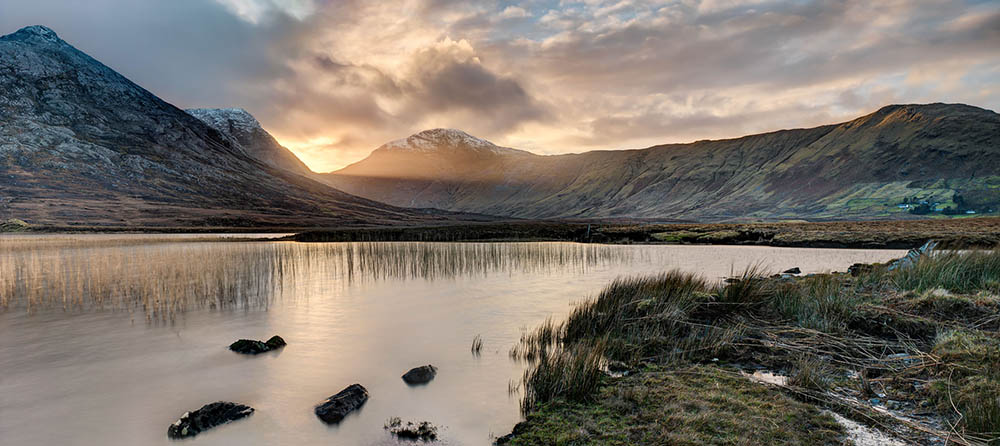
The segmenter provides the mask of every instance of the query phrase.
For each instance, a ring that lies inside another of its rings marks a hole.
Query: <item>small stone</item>
[[[800,268],[799,267],[796,267],[783,271],[783,274],[800,274],[801,272]]]
[[[407,384],[412,385],[425,384],[434,379],[436,375],[437,368],[432,365],[426,365],[411,369],[402,376],[402,378]]]

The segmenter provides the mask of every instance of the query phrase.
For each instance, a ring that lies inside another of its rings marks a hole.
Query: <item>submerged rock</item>
[[[431,441],[437,439],[437,427],[429,422],[425,421],[418,423],[408,422],[404,425],[399,417],[393,417],[385,424],[385,429],[389,430],[391,434],[403,439]]]
[[[241,339],[233,343],[229,347],[229,349],[235,352],[243,354],[252,354],[254,355],[281,348],[288,344],[278,335],[273,336],[265,342],[257,340]]]
[[[167,433],[168,437],[173,439],[192,437],[204,431],[223,424],[249,416],[253,413],[254,409],[248,406],[236,403],[219,401],[205,405],[199,409],[192,412],[187,412],[169,427]]]
[[[799,267],[796,267],[783,271],[783,274],[800,274],[801,272],[800,268]]]
[[[316,415],[323,421],[329,424],[339,423],[349,413],[360,408],[369,399],[369,393],[361,384],[353,384],[338,393],[330,397],[324,402],[315,408]]]
[[[425,384],[434,379],[436,375],[437,368],[432,365],[426,365],[418,367],[412,369],[402,376],[402,378],[406,383],[410,385]]]

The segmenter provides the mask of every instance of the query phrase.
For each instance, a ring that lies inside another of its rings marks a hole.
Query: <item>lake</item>
[[[0,445],[131,445],[168,444],[167,427],[185,412],[220,399],[254,406],[253,416],[206,432],[187,442],[202,445],[292,444],[392,445],[398,443],[382,427],[390,416],[440,425],[440,445],[486,445],[519,422],[518,396],[508,389],[519,381],[526,365],[507,356],[524,330],[551,318],[562,320],[575,303],[593,296],[616,277],[679,269],[717,280],[757,263],[775,272],[797,266],[805,273],[841,270],[856,262],[879,262],[904,255],[903,251],[716,246],[600,245],[565,243],[300,243],[235,240],[247,236],[181,235],[5,235],[0,244]],[[313,414],[314,406],[354,382],[366,386],[372,396],[361,411],[347,417],[339,426],[328,427]],[[239,338],[266,339],[276,333],[289,342],[286,348],[254,357],[235,354],[226,347]],[[408,370],[427,363],[439,367],[438,377],[425,386],[409,387],[399,377]],[[469,348],[477,335],[483,338],[482,355],[474,356]]]

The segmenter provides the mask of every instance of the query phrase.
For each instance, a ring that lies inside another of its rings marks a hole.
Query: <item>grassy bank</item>
[[[658,276],[621,279],[609,285],[597,297],[577,307],[563,324],[548,323],[526,334],[510,354],[531,363],[519,387],[527,420],[508,441],[512,445],[587,444],[840,444],[847,434],[832,420],[832,412],[891,433],[911,444],[931,444],[933,438],[957,444],[996,444],[1000,438],[1000,250],[924,255],[914,267],[890,270],[885,264],[855,270],[855,274],[768,277],[753,268],[731,282],[716,286],[688,273],[670,272]],[[777,385],[764,385],[740,376],[757,370],[775,371],[788,377]],[[608,370],[633,372],[623,378]]]
[[[977,218],[885,221],[851,222],[811,222],[712,224],[672,224],[607,222],[597,223],[573,222],[519,222],[407,227],[352,228],[309,231],[297,234],[289,239],[304,242],[386,241],[566,241],[601,243],[643,243],[761,245],[795,247],[854,248],[914,248],[931,239],[937,240],[947,245],[990,247],[1000,244],[1000,218]]]

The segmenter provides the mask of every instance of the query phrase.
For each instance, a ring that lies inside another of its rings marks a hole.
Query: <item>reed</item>
[[[474,338],[472,342],[471,351],[476,357],[480,356],[483,345],[483,341],[481,335],[477,334]]]
[[[642,254],[624,247],[559,243],[378,243],[370,242],[338,243],[246,242],[202,236],[83,236],[0,236],[0,312],[20,308],[30,313],[49,310],[76,311],[126,311],[143,313],[147,321],[169,321],[185,311],[202,308],[213,310],[266,309],[274,300],[306,298],[300,285],[317,277],[337,278],[336,283],[350,284],[388,279],[403,280],[436,280],[463,276],[482,277],[495,273],[581,271],[597,266],[630,262]]]

